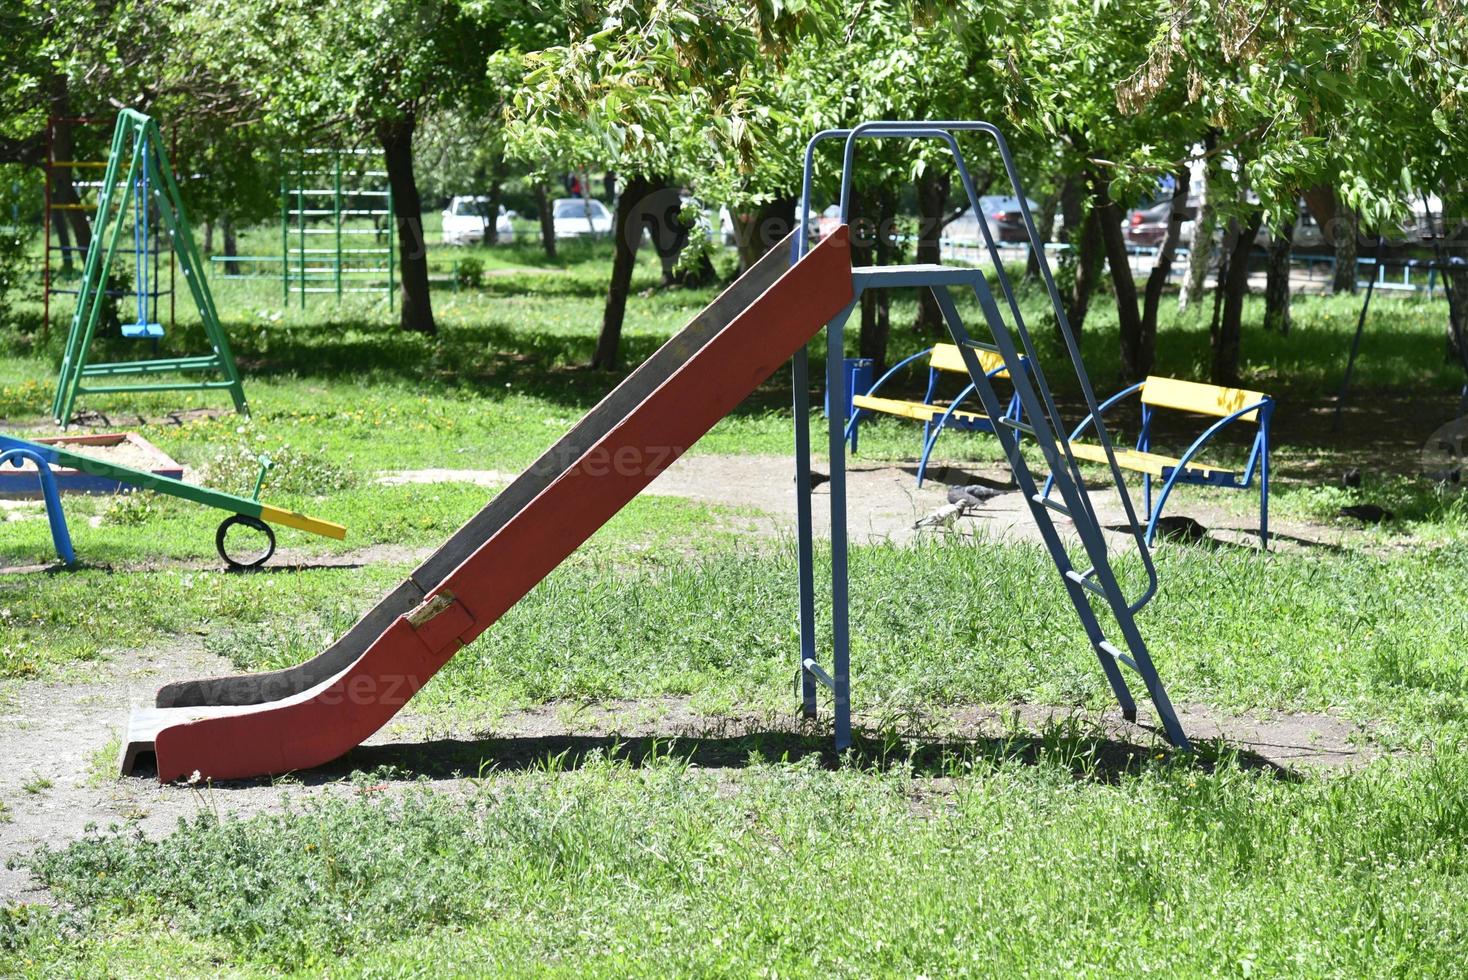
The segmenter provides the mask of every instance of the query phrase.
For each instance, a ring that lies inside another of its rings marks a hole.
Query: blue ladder
[[[996,245],[984,221],[978,222],[1010,320],[1005,318],[982,270],[940,264],[853,268],[855,298],[827,330],[827,389],[834,404],[844,404],[844,326],[865,288],[928,287],[940,307],[986,413],[1000,422],[994,431],[1125,719],[1135,722],[1138,710],[1121,669],[1126,667],[1142,679],[1168,741],[1182,750],[1191,747],[1136,624],[1136,615],[1158,592],[1157,571],[1098,407],[1077,341],[1070,328],[1009,148],[996,126],[980,121],[906,122],[879,121],[818,133],[807,146],[795,257],[807,251],[813,161],[817,144],[832,139],[845,140],[840,205],[842,223],[849,223],[856,142],[862,138],[938,139],[947,144],[974,214],[980,214],[979,196],[954,134],[971,131],[993,138],[1019,206],[1073,369],[1108,460],[1112,481],[1148,582],[1136,599],[1125,596],[1112,563],[1104,531],[1067,439],[1070,429],[1058,410]],[[794,362],[800,586],[802,707],[807,716],[815,716],[817,683],[833,690],[837,749],[851,745],[848,590],[843,428],[833,421],[829,433],[832,546],[832,671],[821,669],[815,650],[813,547],[809,496],[808,365],[803,351]],[[1004,418],[1004,407],[976,357],[980,349],[1002,356],[1023,408],[1023,420]],[[1060,498],[1043,496],[1019,448],[1020,436],[1031,436],[1040,450]],[[953,297],[954,289],[972,291],[988,328],[988,339],[972,337],[962,320]],[[1079,569],[1055,526],[1056,513],[1072,521],[1089,567]],[[1121,636],[1120,647],[1108,640],[1090,598],[1102,598]]]

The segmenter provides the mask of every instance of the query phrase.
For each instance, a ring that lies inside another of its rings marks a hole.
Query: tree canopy
[[[1209,162],[1209,204],[1237,242],[1248,229],[1292,224],[1302,194],[1325,223],[1396,233],[1425,195],[1441,195],[1440,210],[1459,214],[1468,179],[1468,13],[1454,0],[1376,0],[963,0],[616,0],[598,6],[482,0],[387,0],[365,5],[338,0],[125,0],[107,5],[19,0],[0,13],[10,43],[0,55],[0,162],[40,164],[46,118],[133,106],[157,113],[179,134],[181,156],[194,164],[199,213],[246,220],[269,213],[274,150],[306,145],[380,146],[388,162],[400,230],[404,328],[433,331],[413,148],[425,132],[436,163],[497,187],[509,167],[535,181],[569,170],[612,171],[650,196],[682,188],[700,202],[725,204],[750,226],[793,220],[803,143],[817,129],[875,118],[988,118],[1004,127],[1047,214],[1066,213],[1079,281],[1088,261],[1107,256],[1123,322],[1121,361],[1128,374],[1147,371],[1157,303],[1151,285],[1139,295],[1118,258],[1117,217],[1202,161]],[[858,206],[879,222],[915,196],[926,227],[950,217],[957,203],[942,156],[932,147],[872,147],[861,154]],[[1226,380],[1238,363],[1227,312],[1216,329],[1214,375]],[[931,254],[937,238],[920,227],[917,247]],[[821,162],[821,194],[832,193],[830,163]],[[745,263],[770,242],[761,240],[740,251]],[[629,205],[622,221],[648,220]]]

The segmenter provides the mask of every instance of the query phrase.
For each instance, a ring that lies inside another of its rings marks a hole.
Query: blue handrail
[[[979,120],[944,120],[919,123],[889,120],[868,121],[847,129],[829,129],[816,133],[807,144],[802,181],[802,197],[794,259],[804,255],[808,248],[814,152],[820,142],[841,138],[845,140],[840,196],[840,218],[845,225],[850,222],[856,140],[863,137],[939,139],[948,146],[967,199],[976,216],[980,215],[979,195],[959,148],[954,132],[978,132],[992,137],[1019,205],[1019,210],[1090,415],[1098,416],[1097,400],[1045,254],[1042,241],[1029,208],[1019,172],[1001,131],[991,123]],[[1079,467],[1060,428],[1060,417],[997,246],[984,220],[977,223],[994,266],[999,284],[1012,315],[1025,352],[1029,357],[1043,406],[1055,426],[1057,439],[1080,493],[1081,504],[1095,517],[1094,510],[1079,477]],[[1158,576],[1108,432],[1098,417],[1095,430],[1108,459],[1113,479],[1149,581],[1145,597],[1150,597],[1158,587]]]

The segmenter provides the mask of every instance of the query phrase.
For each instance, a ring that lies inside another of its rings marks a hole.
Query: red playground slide
[[[378,730],[461,648],[484,631],[844,309],[854,297],[847,232],[843,225],[792,266],[788,239],[750,269],[586,415],[579,423],[325,652],[296,667],[269,673],[186,681],[162,687],[152,708],[133,713],[121,766],[127,774],[151,751],[161,782],[197,774],[212,779],[244,778],[314,767],[338,758]]]

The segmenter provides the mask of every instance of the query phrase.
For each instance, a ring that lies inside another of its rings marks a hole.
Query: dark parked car
[[[1171,199],[1131,210],[1123,227],[1124,236],[1128,244],[1132,246],[1154,248],[1160,247],[1165,239],[1171,208]],[[1185,213],[1185,220],[1192,218],[1192,208],[1186,208]],[[1187,240],[1180,235],[1179,244],[1188,244]],[[1190,223],[1181,231],[1190,232]]]
[[[991,231],[995,232],[997,240],[1004,243],[1027,243],[1029,239],[1028,233],[1023,221],[1023,215],[1020,209],[1018,197],[1001,197],[990,206],[988,216],[991,221]],[[1032,216],[1037,209],[1037,205],[1033,201],[1027,202],[1031,210]]]

